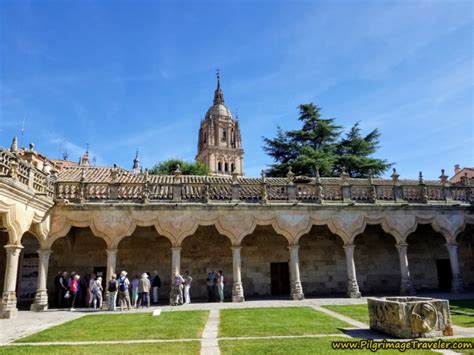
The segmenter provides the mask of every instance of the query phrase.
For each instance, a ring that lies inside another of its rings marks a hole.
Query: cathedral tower
[[[208,110],[204,118],[201,123],[198,140],[198,152],[195,160],[208,166],[212,175],[230,175],[234,173],[241,176],[243,175],[243,153],[238,117],[234,120],[230,111],[224,104],[224,96],[220,84],[220,77],[217,72],[217,87],[215,91],[213,104]]]

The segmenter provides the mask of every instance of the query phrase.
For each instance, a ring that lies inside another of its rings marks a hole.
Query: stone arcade
[[[226,297],[240,303],[247,297],[264,297],[286,295],[297,301],[311,295],[346,293],[349,298],[374,293],[410,295],[428,290],[445,289],[457,292],[474,287],[474,212],[474,189],[467,178],[462,184],[451,185],[443,172],[439,181],[409,180],[403,180],[394,172],[391,179],[351,179],[344,175],[338,178],[296,177],[289,171],[287,178],[243,178],[243,155],[237,121],[214,119],[212,111],[201,126],[199,159],[211,165],[212,176],[182,176],[178,170],[173,176],[159,176],[142,173],[137,165],[131,172],[118,167],[97,167],[88,165],[88,157],[84,156],[80,164],[50,160],[36,152],[32,145],[27,149],[19,149],[15,139],[10,149],[0,148],[0,243],[5,246],[0,254],[0,271],[2,294],[1,317],[15,317],[18,300],[33,298],[31,310],[44,310],[52,300],[55,273],[60,270],[76,271],[81,274],[102,270],[107,278],[124,268],[132,275],[139,272],[158,270],[163,280],[159,298],[167,297],[172,273],[187,269],[194,276],[193,297],[205,297],[205,274],[211,268],[223,270],[226,277]],[[222,90],[218,87],[214,104],[224,107]],[[221,147],[211,147],[212,138],[203,131],[214,135],[214,142],[223,142]],[[219,133],[212,133],[211,124],[221,124]]]

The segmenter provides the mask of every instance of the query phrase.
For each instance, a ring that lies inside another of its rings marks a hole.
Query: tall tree
[[[199,162],[189,162],[179,159],[169,159],[161,162],[152,167],[149,171],[150,174],[165,175],[173,175],[179,164],[179,169],[183,175],[209,175],[209,168],[205,165]]]
[[[320,113],[321,109],[312,103],[299,106],[299,119],[302,123],[301,129],[296,130],[284,131],[278,126],[276,138],[269,138],[263,137],[264,143],[264,151],[274,159],[275,163],[271,165],[267,172],[268,176],[285,176],[291,166],[294,173],[298,175],[314,175],[316,166],[322,176],[338,176],[344,168],[352,177],[361,177],[366,176],[371,172],[375,175],[380,175],[391,165],[385,160],[376,159],[370,157],[378,147],[380,134],[377,129],[371,132],[365,137],[361,137],[359,123],[355,124],[343,139],[340,138],[342,126],[336,124],[334,118],[322,118]]]

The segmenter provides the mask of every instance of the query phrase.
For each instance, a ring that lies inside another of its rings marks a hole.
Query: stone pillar
[[[347,297],[353,298],[357,298],[361,297],[361,295],[357,281],[356,274],[355,264],[354,259],[354,252],[355,244],[346,244],[343,246],[345,253],[346,258],[347,278]]]
[[[48,309],[48,303],[47,280],[49,262],[49,258],[52,252],[50,249],[41,249],[37,251],[39,258],[37,288],[34,302],[30,308],[33,311],[43,311]]]
[[[172,252],[172,264],[171,277],[173,283],[174,281],[174,277],[176,272],[180,273],[180,259],[181,247],[173,247],[171,248]]]
[[[18,269],[18,265],[20,253],[23,247],[19,245],[9,245],[11,244],[5,246],[6,252],[6,265],[4,285],[4,290],[3,290],[1,307],[0,318],[13,318],[17,316],[18,311],[17,307],[16,286]]]
[[[298,253],[299,249],[299,245],[294,245],[288,247],[290,254],[290,262],[289,269],[290,267],[291,287],[291,291],[290,298],[294,300],[304,300],[304,295],[302,287],[300,278],[299,263],[299,257]]]
[[[401,275],[400,294],[403,295],[415,295],[415,290],[412,284],[409,270],[407,254],[407,250],[408,244],[404,243],[398,243],[394,246],[396,246],[399,256],[400,270]]]
[[[107,255],[107,266],[105,278],[104,283],[105,284],[104,297],[102,305],[102,309],[108,309],[108,302],[109,298],[108,283],[111,278],[113,274],[116,274],[116,265],[117,255],[118,249],[116,248],[112,248],[114,249],[106,249]]]
[[[233,279],[232,298],[233,302],[241,302],[245,301],[244,296],[243,288],[241,280],[241,246],[232,246],[233,262]]]
[[[460,272],[457,248],[458,248],[458,244],[455,242],[450,242],[446,244],[447,249],[448,249],[451,267],[452,275],[452,282],[451,291],[455,293],[463,292],[464,287]]]

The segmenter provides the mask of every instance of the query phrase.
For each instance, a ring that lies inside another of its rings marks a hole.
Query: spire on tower
[[[224,102],[224,97],[223,92],[220,86],[220,71],[218,68],[216,71],[217,83],[217,87],[215,91],[214,102],[213,100],[214,105],[219,104],[223,104]]]
[[[138,174],[142,172],[142,169],[139,157],[139,153],[137,148],[136,153],[136,155],[134,160],[133,161],[132,173],[134,174]]]

